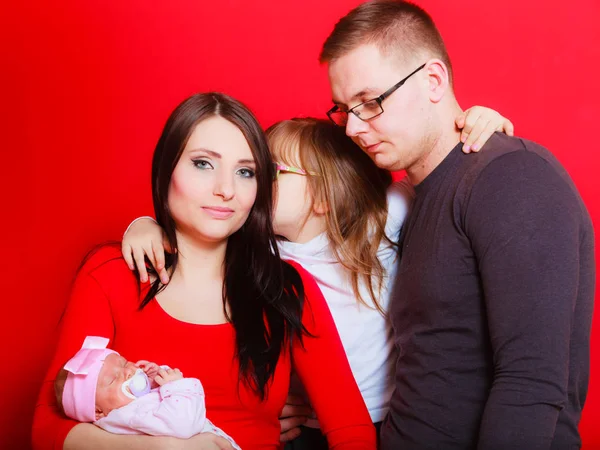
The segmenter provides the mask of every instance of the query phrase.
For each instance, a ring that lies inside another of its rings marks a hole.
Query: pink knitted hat
[[[94,336],[87,336],[82,347],[68,362],[63,368],[69,372],[64,387],[62,399],[64,411],[68,417],[83,422],[96,422],[95,399],[98,376],[106,357],[112,353],[119,353],[106,348],[110,339]]]

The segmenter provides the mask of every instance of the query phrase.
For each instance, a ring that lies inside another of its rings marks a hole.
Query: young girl
[[[306,118],[280,122],[267,130],[270,147],[277,162],[277,197],[274,221],[275,232],[282,237],[278,243],[281,256],[285,259],[298,262],[314,276],[327,301],[354,375],[373,422],[378,426],[385,417],[393,386],[394,349],[389,323],[385,315],[388,307],[388,280],[392,279],[397,255],[395,243],[412,197],[412,189],[407,182],[391,183],[391,174],[376,167],[367,155],[355,146],[342,129],[322,120]],[[292,448],[318,449],[327,447],[319,429],[318,421],[312,416],[299,438],[292,442]],[[301,384],[293,376],[290,392],[306,400]]]
[[[344,134],[344,130],[324,120],[306,118],[279,122],[266,131],[275,162],[277,187],[274,221],[275,232],[281,237],[277,245],[283,258],[300,263],[316,280],[324,295],[333,316],[352,370],[374,423],[379,426],[386,414],[393,387],[393,374],[395,354],[389,323],[385,317],[396,258],[395,244],[412,198],[412,188],[406,180],[391,184],[391,175],[380,169]],[[133,223],[123,240],[124,257],[133,268],[132,253],[138,263],[145,253],[156,264],[156,256],[161,256],[161,231],[153,221],[145,220]],[[293,441],[292,448],[313,449],[327,448],[327,444],[318,428],[318,421],[296,416],[305,412],[294,395],[282,414],[282,431],[288,431],[283,441],[298,435],[294,425],[305,423],[300,439]],[[488,129],[481,131],[478,124],[468,127],[482,133],[483,141],[477,141],[479,149],[494,129],[500,128],[511,131],[513,125],[495,113],[478,107],[469,112],[469,116],[480,117],[483,124],[489,119]],[[303,395],[300,383],[292,379],[292,393]]]
[[[168,119],[155,150],[152,165],[152,190],[156,217],[175,252],[167,265],[172,278],[167,286],[152,278],[150,285],[140,283],[114,247],[104,247],[92,254],[78,273],[63,320],[58,346],[41,391],[33,425],[33,444],[36,449],[170,448],[204,450],[219,448],[233,450],[230,442],[212,433],[200,433],[187,440],[161,436],[131,436],[109,433],[89,423],[78,423],[63,416],[57,408],[53,386],[58,372],[78,350],[86,336],[102,336],[111,340],[111,348],[136,360],[168,361],[188,376],[202,380],[211,420],[245,450],[274,450],[279,447],[280,431],[279,415],[285,404],[292,368],[300,377],[317,412],[330,446],[344,450],[375,449],[375,431],[350,369],[328,308],[314,280],[299,265],[286,263],[280,259],[271,222],[273,203],[272,195],[274,168],[264,133],[253,114],[239,102],[221,93],[196,94],[179,105]]]

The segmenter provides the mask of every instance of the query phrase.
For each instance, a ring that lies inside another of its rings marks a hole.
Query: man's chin
[[[373,154],[369,154],[372,160],[379,168],[387,170],[391,172],[403,170],[401,162],[394,158],[390,155],[385,153],[375,153]]]

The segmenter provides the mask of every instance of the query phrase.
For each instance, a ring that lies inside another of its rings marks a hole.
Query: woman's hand
[[[461,142],[463,142],[463,153],[470,153],[471,151],[478,152],[491,136],[494,132],[499,131],[503,132],[509,136],[514,136],[514,127],[511,121],[504,117],[496,111],[482,106],[474,106],[461,113],[456,119],[456,127],[462,130],[461,137]]]
[[[300,435],[301,431],[299,427],[305,423],[311,417],[313,412],[311,407],[307,404],[304,399],[300,396],[289,394],[287,398],[286,403],[280,415],[280,423],[281,429],[280,442],[287,442],[296,438]]]
[[[111,450],[125,448],[133,450],[234,450],[228,440],[212,433],[202,433],[195,435],[188,439],[182,439],[166,436],[132,435],[123,435],[110,433],[94,425],[87,423],[81,423],[72,428],[66,438],[63,446],[64,450],[77,450],[93,448],[99,450]]]
[[[150,262],[158,274],[162,283],[166,285],[169,281],[169,277],[165,265],[165,251],[170,252],[171,250],[165,235],[161,227],[152,218],[141,218],[135,220],[129,227],[124,236],[122,242],[122,254],[130,269],[133,270],[137,267],[140,275],[140,281],[144,283],[148,281],[148,274],[146,268],[144,256],[147,256]]]
[[[172,450],[234,450],[234,449],[230,442],[226,439],[209,432],[206,432],[195,435],[188,439],[183,439],[171,438],[172,440],[168,448]]]

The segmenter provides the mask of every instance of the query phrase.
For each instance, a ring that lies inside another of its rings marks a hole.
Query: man
[[[452,69],[442,38],[428,14],[418,7],[403,1],[378,0],[360,5],[339,21],[323,46],[321,62],[327,64],[334,105],[328,114],[382,169],[405,170],[417,193],[410,217],[403,227],[395,297],[390,310],[399,356],[396,368],[396,387],[381,435],[383,449],[577,449],[582,445],[577,428],[587,391],[589,368],[589,344],[595,280],[594,237],[590,217],[568,174],[548,151],[533,142],[497,134],[490,139],[484,152],[466,157],[461,150],[460,135],[453,122],[460,110],[452,88]]]

